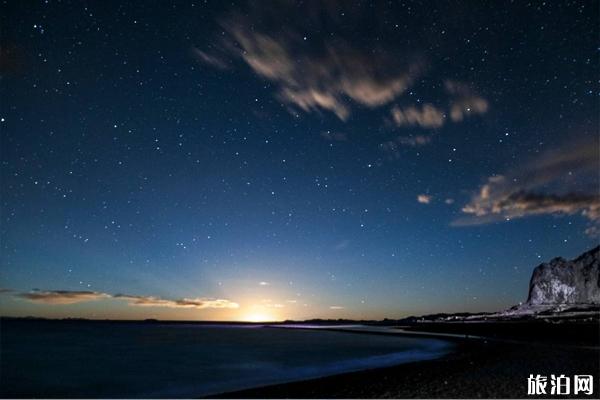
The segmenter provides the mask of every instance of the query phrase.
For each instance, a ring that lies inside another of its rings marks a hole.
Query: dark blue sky
[[[331,317],[378,318],[447,311],[499,310],[525,299],[532,267],[555,256],[573,257],[597,243],[600,212],[598,165],[598,1],[485,4],[481,2],[361,2],[351,6],[342,2],[263,3],[183,2],[1,2],[1,197],[0,312],[4,315],[76,316],[125,318],[248,319]]]

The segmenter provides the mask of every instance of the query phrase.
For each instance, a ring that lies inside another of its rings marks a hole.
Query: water
[[[313,330],[283,329],[238,325],[155,324],[133,323],[25,321],[4,321],[0,329],[0,396],[70,397],[195,397],[269,384],[285,382],[438,357],[448,351],[448,344],[439,340]]]

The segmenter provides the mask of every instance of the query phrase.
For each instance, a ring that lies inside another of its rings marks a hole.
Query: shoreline
[[[479,337],[468,335],[445,334],[440,332],[421,332],[393,331],[389,332],[332,329],[355,334],[378,334],[436,338],[450,342],[453,348],[439,358],[416,361],[296,381],[214,394],[202,398],[414,398],[527,398],[527,378],[530,374],[559,375],[592,374],[597,380],[600,369],[600,347],[512,340],[508,339]],[[598,394],[599,381],[594,390]]]
[[[374,327],[366,325],[343,326],[327,325],[316,326],[264,325],[260,329],[288,330],[301,331],[325,331],[353,335],[390,336],[417,339],[430,342],[429,347],[422,350],[407,350],[376,356],[378,364],[372,364],[372,357],[347,360],[354,365],[346,369],[339,369],[335,371],[325,368],[321,370],[323,374],[313,374],[313,376],[298,377],[278,382],[264,383],[239,389],[228,390],[224,392],[215,392],[205,395],[201,395],[196,398],[224,398],[235,397],[235,394],[283,385],[290,385],[335,377],[342,375],[351,374],[396,367],[400,365],[419,363],[444,358],[456,352],[457,343],[465,339],[462,335],[432,333],[424,332],[402,332],[390,327]]]
[[[4,324],[4,344],[31,344],[45,338],[58,345],[43,351],[21,346],[26,363],[21,362],[16,351],[4,355],[3,363],[12,358],[11,364],[22,368],[6,369],[0,397],[12,398],[45,397],[49,398],[124,397],[126,392],[135,397],[160,398],[475,398],[523,398],[527,396],[527,378],[531,375],[547,376],[550,388],[550,375],[593,375],[597,380],[600,369],[600,321],[458,322],[430,322],[399,326],[363,325],[256,325],[251,329],[221,330],[219,334],[221,348],[229,349],[232,343],[244,343],[243,348],[261,352],[249,357],[232,350],[213,361],[212,352],[200,351],[197,345],[213,338],[205,329],[197,330],[185,324],[177,329],[159,324],[150,329],[113,322],[108,325],[89,324],[85,321],[53,321],[49,326],[39,321],[21,320]],[[72,387],[46,380],[47,369],[38,366],[63,354],[56,349],[67,349],[73,339],[92,360],[101,360],[115,345],[136,350],[125,359],[133,366],[135,360],[149,361],[149,368],[124,370],[131,376],[124,379],[104,374],[105,368],[93,370],[66,364],[63,376],[82,377],[81,385]],[[295,338],[291,343],[300,343],[295,352],[273,358],[274,363],[261,365],[270,361],[271,341],[275,341],[274,351],[280,351],[290,335]],[[417,344],[384,345],[372,358],[370,349],[388,343],[389,336],[414,340]],[[239,363],[243,368],[223,378],[212,369],[214,365],[228,367]],[[172,355],[171,342],[192,345],[187,351]],[[322,359],[331,362],[319,363],[321,352],[335,351],[339,344],[338,357]],[[178,372],[160,376],[151,372],[177,365]],[[326,334],[313,336],[308,330],[337,332],[333,337]],[[131,377],[148,378],[156,376],[156,381],[134,381]],[[102,381],[119,385],[95,386]],[[144,352],[137,343],[151,345]],[[596,398],[600,384],[598,380],[594,386]],[[191,363],[187,368],[178,368],[185,362]],[[282,329],[297,330],[287,333]],[[30,387],[29,382],[40,382]]]

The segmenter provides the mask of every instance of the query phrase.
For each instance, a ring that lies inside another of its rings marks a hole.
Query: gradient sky
[[[328,318],[390,318],[437,312],[498,310],[525,300],[532,267],[555,256],[573,257],[598,243],[600,212],[598,165],[599,83],[598,2],[361,2],[350,7],[344,2],[212,2],[45,2],[2,1],[1,19],[1,194],[0,315],[63,317],[237,320]]]

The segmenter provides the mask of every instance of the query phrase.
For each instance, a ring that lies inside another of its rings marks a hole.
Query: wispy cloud
[[[346,38],[341,32],[335,37],[324,35],[307,36],[307,24],[328,29],[339,23],[339,10],[335,11],[324,5],[313,4],[309,7],[296,7],[293,3],[277,2],[267,8],[250,5],[247,14],[232,13],[220,21],[224,35],[219,35],[220,47],[207,50],[195,49],[194,53],[202,62],[221,68],[226,65],[219,54],[228,53],[230,57],[240,59],[259,76],[271,82],[276,88],[276,97],[290,107],[308,112],[319,111],[330,111],[342,120],[348,120],[353,104],[373,108],[388,104],[407,90],[425,70],[425,62],[413,51],[384,47],[381,41],[374,41],[368,45],[359,45],[349,34]]]
[[[430,204],[433,198],[431,195],[423,194],[421,194],[417,196],[417,201],[422,204]]]
[[[592,226],[587,227],[584,233],[588,236],[592,238],[600,238],[600,226],[596,225],[592,225]]]
[[[400,153],[401,147],[419,147],[424,146],[432,142],[432,135],[412,135],[410,136],[399,136],[392,140],[387,141],[380,144],[380,148],[383,152],[387,154],[392,158],[400,158]]]
[[[330,306],[329,309],[334,310],[340,310],[345,308],[341,306],[337,306],[333,305],[335,306]]]
[[[137,306],[160,307],[183,308],[239,308],[238,304],[229,300],[208,298],[186,298],[173,300],[152,296],[142,296],[123,294],[119,294],[111,295],[106,293],[93,291],[45,290],[32,290],[34,291],[23,293],[16,293],[16,297],[39,303],[60,305],[73,304],[84,302],[95,301],[106,299],[114,299],[127,300],[129,305]],[[5,289],[6,293],[13,290]]]
[[[450,118],[455,122],[459,122],[467,117],[472,115],[481,114],[485,113],[488,109],[488,105],[487,101],[482,98],[478,97],[465,97],[467,98],[462,98],[453,102],[450,111]]]
[[[450,117],[452,121],[459,122],[463,120],[467,117],[479,114],[483,114],[487,112],[489,108],[489,104],[487,100],[480,96],[471,88],[466,83],[448,80],[445,83],[445,88],[451,95],[455,96],[450,106]]]
[[[163,299],[159,297],[151,296],[142,296],[122,294],[117,294],[113,296],[113,298],[127,300],[129,305],[137,306],[156,307],[183,308],[195,308],[199,309],[214,308],[239,308],[239,304],[223,299],[199,298],[186,298],[174,300],[167,299]]]
[[[221,29],[206,49],[194,49],[194,56],[202,63],[223,69],[236,64],[243,64],[274,88],[274,96],[292,113],[331,113],[346,122],[358,108],[362,111],[387,107],[391,117],[378,119],[382,125],[388,124],[395,129],[418,129],[434,131],[450,123],[458,123],[470,116],[487,113],[489,102],[475,91],[473,85],[448,79],[444,76],[430,77],[429,73],[435,70],[426,54],[428,50],[402,40],[381,40],[381,32],[387,32],[388,25],[379,19],[366,17],[370,14],[369,6],[346,7],[343,3],[314,2],[298,8],[293,2],[275,2],[267,8],[251,2],[242,13],[231,12],[218,21]],[[417,147],[433,143],[432,132],[425,134],[403,134],[382,140],[380,148],[392,158],[399,158],[400,147]],[[433,87],[432,101],[422,97],[404,96],[415,87],[423,85],[425,81]],[[356,25],[371,27],[372,37],[368,34],[357,41],[354,30],[348,28],[350,19]],[[327,141],[343,141],[348,138],[343,134],[327,132],[321,135]],[[323,33],[337,31],[335,37]]]
[[[30,292],[17,294],[18,297],[37,303],[54,304],[74,304],[76,303],[94,301],[112,297],[105,293],[90,291],[76,291],[58,290],[50,291],[34,290]]]
[[[228,69],[229,67],[225,57],[207,53],[199,49],[194,47],[191,50],[194,57],[198,62],[209,65],[216,68],[221,69]]]
[[[232,35],[240,46],[239,55],[257,74],[275,83],[279,87],[278,98],[305,111],[325,110],[333,112],[340,120],[346,120],[350,114],[350,105],[344,98],[348,98],[361,105],[373,108],[387,104],[400,94],[404,92],[423,69],[421,63],[416,61],[401,64],[383,56],[375,56],[373,52],[365,52],[342,41],[324,42],[320,52],[309,51],[308,47],[302,44],[297,32],[284,31],[276,34],[260,33],[254,29],[250,23],[239,17],[224,24],[224,28]]]
[[[403,107],[395,106],[391,108],[392,124],[398,128],[418,128],[430,131],[424,134],[410,135],[400,135],[381,144],[380,148],[394,158],[399,158],[400,148],[404,146],[409,147],[417,147],[427,145],[431,143],[437,130],[448,123],[459,123],[467,117],[486,113],[490,107],[488,101],[479,95],[467,83],[447,80],[444,84],[445,94],[448,98],[449,103],[447,107],[438,106],[428,103],[421,105],[411,105]]]
[[[544,214],[563,215],[580,214],[594,223],[600,223],[600,199],[597,172],[600,155],[597,140],[592,143],[581,143],[545,153],[530,163],[503,175],[496,175],[489,178],[472,197],[471,201],[461,209],[468,216],[454,221],[453,225],[459,226],[480,224]]]
[[[410,106],[405,108],[401,108],[397,106],[394,106],[391,111],[392,117],[397,126],[419,126],[423,128],[438,128],[444,125],[445,114],[441,111],[431,104],[426,104],[421,107],[415,106]]]

